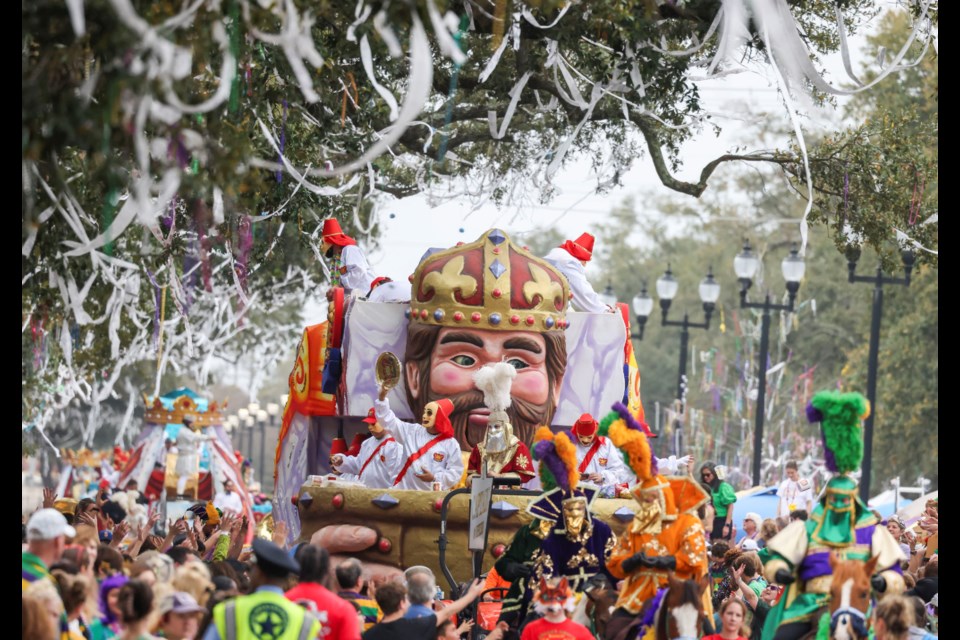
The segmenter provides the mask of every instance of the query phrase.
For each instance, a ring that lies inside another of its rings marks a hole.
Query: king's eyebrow
[[[535,341],[529,338],[521,337],[517,337],[507,340],[504,344],[504,349],[517,349],[529,351],[536,354],[540,354],[542,350],[539,344]]]
[[[440,340],[440,344],[445,344],[463,342],[470,344],[479,348],[483,348],[484,344],[482,339],[474,334],[467,332],[453,332],[448,334],[447,334]]]

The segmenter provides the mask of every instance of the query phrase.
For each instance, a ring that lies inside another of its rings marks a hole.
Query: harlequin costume
[[[503,601],[499,619],[516,628],[525,616],[524,603],[529,601],[534,582],[531,578],[536,553],[540,548],[546,536],[553,527],[553,522],[535,517],[532,521],[522,526],[515,534],[503,556],[499,558],[495,564],[495,569],[506,580],[510,581],[510,587]]]
[[[607,524],[590,516],[590,506],[598,492],[596,486],[580,483],[573,443],[564,431],[555,435],[548,427],[540,427],[535,436],[534,455],[540,462],[540,474],[542,485],[549,489],[527,507],[532,516],[554,521],[555,526],[534,556],[534,579],[566,577],[574,592],[581,592],[590,578],[599,573],[605,575],[612,586],[616,581],[607,569],[607,561],[616,543],[616,538]]]
[[[825,492],[807,521],[794,521],[768,542],[769,558],[763,568],[768,581],[787,585],[779,604],[769,613],[762,638],[790,639],[801,637],[817,625],[822,612],[829,605],[832,574],[829,555],[836,553],[844,560],[867,560],[878,555],[877,571],[871,582],[879,593],[902,593],[904,586],[900,564],[905,558],[896,541],[859,498],[857,484],[849,475],[859,467],[864,452],[860,422],[870,411],[866,400],[861,394],[826,391],[815,394],[807,410],[809,421],[820,422],[827,470],[838,474],[828,481]]]
[[[658,474],[648,441],[636,421],[625,410],[623,416],[615,410],[603,419],[600,434],[607,434],[637,476],[637,483],[629,489],[631,496],[637,501],[638,509],[628,529],[621,537],[609,559],[608,566],[610,573],[623,582],[616,607],[633,615],[638,614],[644,602],[654,596],[659,588],[665,585],[668,572],[676,567],[675,555],[676,550],[671,531],[667,525],[676,519],[676,508],[668,482]]]

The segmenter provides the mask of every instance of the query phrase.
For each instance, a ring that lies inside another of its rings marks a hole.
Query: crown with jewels
[[[492,229],[475,241],[429,255],[418,266],[413,276],[411,304],[408,315],[412,323],[449,327],[468,327],[497,330],[524,330],[542,333],[565,329],[567,325],[565,310],[570,295],[568,282],[553,266],[512,242],[502,230]]]
[[[159,424],[182,424],[185,418],[192,420],[193,424],[199,427],[208,427],[223,424],[224,418],[221,409],[226,407],[226,400],[221,407],[215,402],[209,403],[206,411],[202,411],[195,399],[187,395],[181,395],[173,400],[172,407],[168,409],[159,397],[153,398],[152,402],[144,395],[144,402],[146,406],[144,421],[148,423]]]

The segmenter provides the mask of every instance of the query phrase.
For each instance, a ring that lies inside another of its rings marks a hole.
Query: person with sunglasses
[[[733,505],[737,499],[734,489],[730,484],[719,477],[715,463],[707,462],[700,467],[700,478],[705,485],[709,486],[715,515],[710,540],[731,540],[733,536],[733,518],[734,510]]]

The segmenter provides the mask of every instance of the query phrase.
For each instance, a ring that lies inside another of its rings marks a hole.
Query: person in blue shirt
[[[437,587],[434,574],[429,568],[421,566],[408,568],[405,574],[409,606],[403,617],[407,619],[412,619],[430,616],[435,613],[432,606],[437,593]]]

